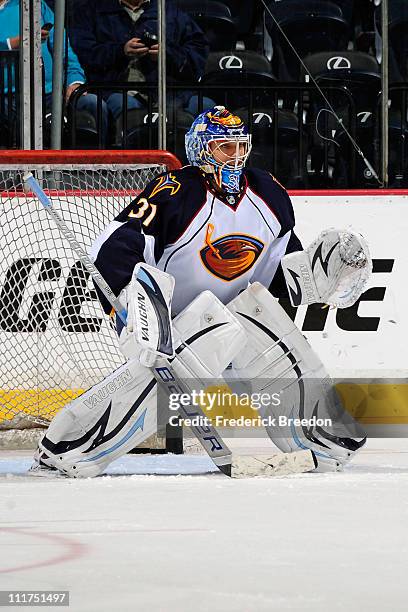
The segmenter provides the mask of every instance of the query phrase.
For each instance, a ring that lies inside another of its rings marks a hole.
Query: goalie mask
[[[200,167],[202,171],[213,176],[218,187],[227,193],[236,194],[240,192],[240,182],[241,174],[251,150],[251,137],[244,123],[239,117],[234,115],[223,106],[217,106],[200,114],[193,123],[185,138],[186,151],[187,159],[191,165]]]

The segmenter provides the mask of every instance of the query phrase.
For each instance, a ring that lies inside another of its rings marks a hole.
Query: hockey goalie
[[[207,380],[226,381],[232,389],[250,389],[251,393],[279,393],[279,406],[260,407],[261,414],[275,417],[278,424],[265,427],[273,443],[286,454],[309,448],[317,459],[317,471],[339,471],[366,442],[362,428],[344,410],[323,364],[275,298],[289,296],[293,306],[315,303],[342,308],[352,306],[360,296],[372,270],[369,250],[362,236],[348,229],[327,229],[305,250],[295,233],[294,209],[286,191],[268,171],[245,167],[251,150],[251,138],[243,121],[220,105],[197,116],[186,136],[187,166],[155,178],[134,201],[126,207],[95,241],[91,255],[102,277],[126,306],[128,316],[126,326],[117,318],[118,342],[127,361],[123,366],[62,409],[53,420],[36,453],[33,471],[56,470],[68,476],[95,476],[103,472],[109,463],[147,439],[156,428],[157,380],[151,370],[171,362],[172,371],[192,389],[199,389]],[[113,308],[101,291],[97,291],[107,316]],[[313,417],[324,420],[330,425],[309,425]],[[153,312],[146,305],[146,295],[152,296]],[[171,309],[171,318],[162,316]]]

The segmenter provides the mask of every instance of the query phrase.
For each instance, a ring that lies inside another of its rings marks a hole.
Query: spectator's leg
[[[43,145],[45,149],[51,148],[51,138],[52,116],[52,93],[47,93],[43,98]]]
[[[199,99],[197,95],[192,95],[188,101],[187,105],[185,106],[185,110],[194,116],[196,116],[201,110],[198,106]],[[213,100],[209,98],[204,96],[203,99],[203,111],[213,108],[217,104]]]
[[[76,110],[79,112],[85,112],[90,114],[94,118],[95,124],[95,130],[98,132],[98,98],[96,94],[88,93],[86,95],[82,95],[78,100]],[[108,130],[108,107],[106,102],[102,98],[101,111],[102,116],[100,120],[102,135],[101,141],[102,147],[106,146]],[[82,127],[89,128],[88,124],[85,117],[85,124],[83,127],[78,121],[78,116],[77,118],[77,129]]]
[[[19,127],[18,123],[19,119],[16,113],[16,102],[14,94],[11,100],[11,104],[9,106],[9,101],[5,94],[1,104],[0,115],[0,147],[10,149],[19,147]]]
[[[112,115],[115,120],[121,115],[123,106],[123,95],[118,92],[110,95],[107,100],[107,105]],[[131,95],[127,95],[127,106],[128,110],[133,109],[138,109],[143,108],[147,105],[144,104],[138,99]]]

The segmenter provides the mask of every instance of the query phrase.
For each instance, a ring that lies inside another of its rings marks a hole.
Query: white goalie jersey
[[[151,183],[106,229],[94,244],[92,255],[99,270],[117,295],[129,283],[135,264],[143,261],[174,276],[176,282],[173,300],[173,314],[177,314],[202,291],[209,290],[226,304],[250,284],[256,281],[270,288],[275,296],[287,295],[280,263],[283,255],[303,249],[294,232],[295,219],[290,199],[281,185],[266,171],[251,169],[244,170],[244,188],[238,196],[224,195],[211,190],[198,167],[189,166],[160,177]],[[111,308],[101,297],[107,312]]]

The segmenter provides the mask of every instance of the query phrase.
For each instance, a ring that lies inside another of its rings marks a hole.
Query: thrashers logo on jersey
[[[243,234],[231,234],[224,236],[212,241],[211,237],[214,231],[214,224],[208,223],[205,241],[206,245],[200,251],[201,260],[208,271],[224,281],[232,281],[245,273],[252,267],[259,257],[264,247],[264,243],[256,237]]]
[[[170,173],[170,174],[163,176],[159,178],[157,183],[151,193],[149,197],[153,197],[163,190],[170,190],[170,196],[174,196],[179,190],[182,184],[175,178],[175,176]]]

